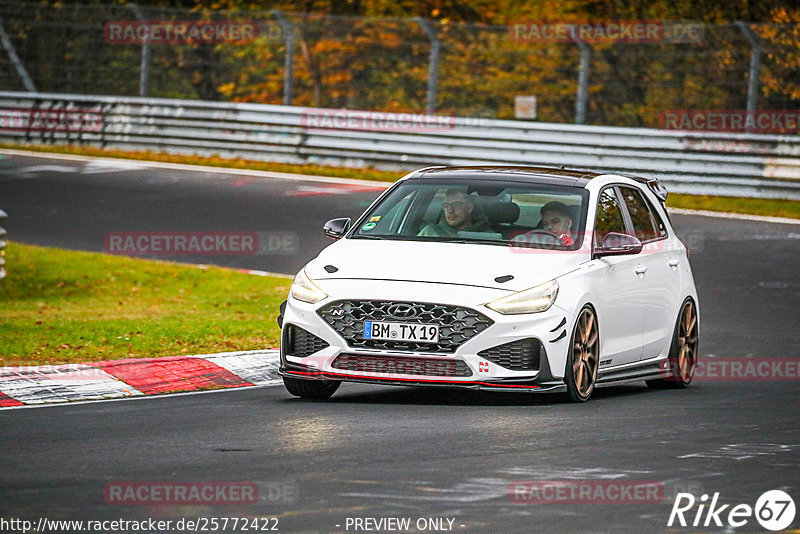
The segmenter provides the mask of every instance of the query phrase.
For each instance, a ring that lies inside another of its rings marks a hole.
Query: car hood
[[[306,268],[307,274],[314,280],[338,279],[393,280],[441,283],[492,288],[513,291],[521,291],[557,277],[576,269],[590,258],[580,251],[557,251],[537,249],[523,249],[507,246],[455,243],[376,240],[342,239],[322,251]],[[509,275],[514,276],[511,280],[499,282],[494,279]],[[331,266],[338,270],[331,273]]]

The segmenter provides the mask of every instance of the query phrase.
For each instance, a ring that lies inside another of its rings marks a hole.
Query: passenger
[[[485,232],[490,230],[489,221],[485,217],[473,223],[472,218],[474,207],[473,199],[462,190],[454,189],[448,189],[445,193],[445,197],[442,207],[444,215],[438,224],[429,224],[419,232],[418,236],[429,237],[457,237],[459,231]]]
[[[568,207],[562,203],[557,201],[553,201],[546,204],[541,208],[542,228],[557,235],[562,245],[569,246],[573,245],[572,229],[573,221]]]

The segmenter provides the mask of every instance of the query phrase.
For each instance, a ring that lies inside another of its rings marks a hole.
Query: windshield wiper
[[[452,243],[477,244],[502,245],[508,246],[510,242],[506,241],[473,239],[452,239],[441,242]]]

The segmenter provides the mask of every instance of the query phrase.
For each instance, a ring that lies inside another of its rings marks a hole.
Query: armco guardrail
[[[800,200],[800,136],[686,132],[633,128],[605,127],[484,119],[441,117],[428,124],[424,116],[307,108],[256,104],[11,92],[0,92],[0,141],[48,144],[79,144],[129,150],[148,150],[285,162],[377,167],[401,171],[426,165],[529,164],[616,171],[659,177],[675,192]]]

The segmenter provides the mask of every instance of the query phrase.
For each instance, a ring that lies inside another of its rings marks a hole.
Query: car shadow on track
[[[381,404],[404,405],[479,406],[539,406],[573,404],[565,393],[514,393],[477,391],[452,388],[436,388],[414,387],[371,388],[367,386],[346,385],[331,398],[321,402],[328,404]],[[651,396],[655,402],[663,398],[663,391],[652,390],[643,384],[633,384],[598,388],[594,393],[589,403],[636,397]],[[320,402],[287,397],[283,402]]]

